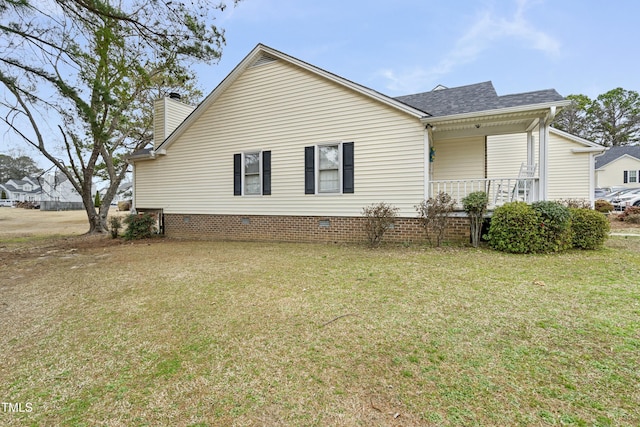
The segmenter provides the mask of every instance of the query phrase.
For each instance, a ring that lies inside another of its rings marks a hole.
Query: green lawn
[[[640,426],[640,238],[613,237],[601,251],[573,251],[559,255],[513,256],[485,249],[455,248],[331,246],[327,245],[162,241],[77,249],[68,241],[62,247],[10,248],[1,253],[0,308],[0,401],[31,405],[31,412],[0,411],[1,425],[218,426],[234,425],[369,426],[565,425],[586,426]]]

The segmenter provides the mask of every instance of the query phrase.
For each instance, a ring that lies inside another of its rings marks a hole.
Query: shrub
[[[625,210],[619,216],[619,220],[627,222],[629,221],[629,217],[636,215],[640,215],[640,207],[634,206],[629,206],[625,208]]]
[[[415,207],[422,225],[426,232],[427,238],[430,244],[433,245],[432,234],[435,235],[435,243],[438,248],[443,240],[445,230],[447,226],[449,214],[453,211],[456,202],[446,193],[440,191],[436,197],[423,200]]]
[[[488,202],[488,195],[483,191],[479,191],[477,192],[473,192],[462,199],[463,208],[467,213],[470,219],[471,229],[471,238],[473,247],[478,247],[481,236],[483,219],[485,213],[486,213]]]
[[[363,208],[362,214],[365,218],[365,229],[367,237],[372,247],[380,243],[384,234],[394,222],[395,218],[397,215],[398,208],[386,203],[383,202],[371,205]]]
[[[634,224],[640,224],[640,214],[630,214],[625,217],[625,222],[631,223]]]
[[[488,234],[489,246],[496,250],[511,253],[528,253],[535,252],[540,245],[540,218],[538,213],[528,204],[524,202],[510,202],[496,208],[493,214]]]
[[[119,212],[120,211],[129,211],[130,209],[130,202],[128,201],[119,201],[117,204]]]
[[[127,240],[136,240],[150,237],[155,233],[156,229],[155,227],[156,219],[154,215],[147,213],[142,213],[140,214],[133,214],[126,217],[124,221],[127,225],[127,229],[124,234],[124,238]]]
[[[117,238],[119,235],[119,231],[122,227],[122,223],[120,217],[116,216],[111,216],[109,220],[110,232],[113,239]]]
[[[541,253],[563,251],[568,249],[572,246],[571,214],[570,210],[559,202],[551,201],[540,201],[532,204],[533,210],[538,213],[540,220],[540,236],[539,247],[535,248],[535,252],[543,252]]]
[[[614,207],[610,202],[605,200],[599,199],[600,200],[596,200],[594,206],[596,211],[603,213],[607,213],[613,211]]]
[[[97,190],[94,199],[94,207],[99,207],[101,206],[101,202],[100,195],[98,191]]]
[[[601,247],[608,236],[610,229],[610,224],[608,219],[603,213],[589,209],[574,208],[570,210],[571,214],[572,242],[573,247],[580,249],[596,249]]]

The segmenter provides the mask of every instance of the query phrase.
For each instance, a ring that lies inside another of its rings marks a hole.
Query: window
[[[244,195],[252,195],[261,194],[260,164],[260,152],[244,153]]]
[[[251,195],[271,195],[271,151],[259,151],[257,152],[250,152],[234,154],[234,196]]]
[[[340,169],[340,158],[338,149],[338,145],[332,145],[330,146],[319,146],[318,149],[319,158],[318,165],[318,192],[323,193],[335,193],[340,191],[340,177],[339,173]]]
[[[354,193],[354,159],[353,142],[335,144],[311,146],[305,148],[305,194],[338,193]]]
[[[627,171],[623,171],[623,183],[636,183],[640,182],[640,171],[634,170],[625,170]]]

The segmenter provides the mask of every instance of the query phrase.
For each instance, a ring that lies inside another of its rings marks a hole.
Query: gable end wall
[[[423,197],[424,130],[419,120],[282,60],[248,69],[193,123],[168,147],[166,156],[160,156],[155,160],[136,163],[136,204],[138,208],[162,208],[165,213],[238,215],[247,214],[314,216],[360,216],[363,206],[383,201],[399,206],[401,215],[415,215],[414,207]],[[304,146],[340,142],[354,142],[354,194],[330,195],[304,195]],[[268,196],[233,196],[233,155],[238,152],[271,150],[272,195]]]

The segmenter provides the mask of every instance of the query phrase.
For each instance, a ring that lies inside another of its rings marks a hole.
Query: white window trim
[[[241,167],[242,171],[241,176],[241,195],[248,197],[261,197],[263,194],[263,160],[262,156],[263,150],[247,150],[241,153]],[[245,155],[254,153],[258,153],[259,159],[259,179],[260,191],[257,193],[246,193],[246,184]]]
[[[343,195],[343,141],[338,142],[315,144],[314,164],[315,194],[322,196],[328,196]],[[320,165],[319,167],[320,159],[320,147],[331,147],[333,146],[337,146],[338,152],[338,179],[339,177],[338,191],[330,192],[321,192],[320,189]]]

